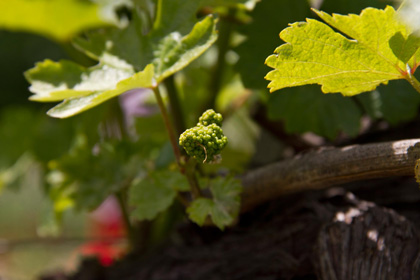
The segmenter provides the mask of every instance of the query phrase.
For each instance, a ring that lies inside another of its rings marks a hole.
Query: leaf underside
[[[280,33],[280,38],[286,42],[275,50],[275,54],[267,57],[266,64],[274,69],[266,75],[266,79],[271,81],[268,86],[271,92],[284,88],[309,84],[319,84],[324,93],[331,93],[340,92],[344,95],[349,96],[373,90],[380,84],[386,84],[390,80],[401,79],[406,69],[406,62],[412,68],[416,67],[419,55],[420,41],[411,36],[407,27],[397,19],[395,10],[389,6],[382,10],[371,8],[367,8],[359,15],[344,16],[335,14],[331,16],[325,12],[315,11],[329,26],[316,20],[309,19],[305,22],[294,23]],[[331,27],[335,28],[344,34],[337,33]]]

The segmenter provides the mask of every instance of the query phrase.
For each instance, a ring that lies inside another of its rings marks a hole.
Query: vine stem
[[[408,81],[413,87],[416,91],[420,93],[420,85],[419,81],[415,78],[412,72],[412,70],[408,64],[406,64],[406,68],[407,74],[406,76]]]
[[[174,76],[173,74],[165,79],[164,84],[166,87],[168,95],[170,108],[177,134],[179,135],[185,131],[186,130],[184,117],[179,99],[177,90],[175,85]]]
[[[168,114],[164,103],[159,90],[156,86],[153,90],[164,121],[175,156],[177,164],[180,169],[181,173],[185,175],[189,183],[191,190],[192,195],[194,199],[201,197],[201,193],[200,189],[199,184],[195,175],[195,165],[197,164],[193,164],[187,163],[185,166],[182,162],[181,157],[181,152],[179,148],[177,138],[175,137],[175,133]]]
[[[244,212],[250,210],[256,206],[284,195],[309,190],[324,189],[331,186],[355,181],[396,176],[413,176],[415,172],[416,161],[420,158],[420,138],[399,141],[348,146],[341,148],[326,148],[301,155],[251,171],[243,176],[242,181],[243,187],[241,211]]]
[[[171,145],[173,149],[175,156],[177,164],[180,168],[182,172],[183,166],[181,162],[181,153],[178,144],[178,142],[175,136],[175,133],[165,106],[158,87],[157,85],[153,90],[155,96],[163,118],[166,129],[167,130]]]
[[[120,209],[122,218],[126,227],[129,240],[132,249],[136,245],[137,241],[135,236],[135,232],[131,222],[129,216],[127,209],[127,205],[124,191],[120,191],[115,194]]]
[[[226,54],[230,48],[230,42],[233,31],[233,23],[229,19],[225,18],[220,20],[219,25],[219,37],[217,41],[218,51],[217,60],[212,75],[209,87],[210,91],[210,99],[207,101],[206,108],[214,108],[217,96],[222,86],[222,81],[226,66]],[[235,8],[229,8],[228,17],[233,16],[235,12]]]

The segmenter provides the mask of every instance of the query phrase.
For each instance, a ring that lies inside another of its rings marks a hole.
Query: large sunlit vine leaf
[[[16,31],[25,31],[37,33],[57,40],[63,41],[68,40],[80,32],[88,29],[108,25],[118,25],[119,21],[115,11],[119,6],[126,5],[130,5],[130,0],[116,0],[112,1],[108,0],[93,1],[67,0],[15,0],[11,1],[0,1],[0,28]]]
[[[168,0],[158,2],[156,19],[150,31],[145,30],[147,24],[141,20],[135,9],[133,13],[133,18],[128,27],[124,29],[112,29],[89,33],[86,39],[78,39],[74,41],[78,48],[100,62],[97,66],[87,69],[66,61],[55,63],[48,61],[39,64],[34,68],[26,72],[26,77],[32,84],[30,90],[35,94],[30,98],[37,101],[65,100],[48,112],[51,116],[63,118],[71,116],[84,111],[124,92],[135,88],[154,87],[164,79],[183,68],[199,56],[215,42],[217,36],[215,28],[216,20],[211,14],[198,22],[195,16],[201,2],[193,0],[183,1]]]
[[[239,212],[240,200],[240,194],[242,190],[242,187],[239,180],[231,178],[222,178],[220,177],[209,181],[210,186],[209,187],[212,194],[212,199],[208,198],[199,198],[195,200],[187,210],[188,213],[191,220],[201,226],[205,223],[206,219],[210,217],[214,224],[222,230],[227,226],[232,224],[236,218]],[[201,186],[206,186],[205,182],[201,181]]]
[[[155,218],[159,213],[165,210],[172,205],[178,191],[187,191],[189,187],[188,183],[183,175],[176,171],[162,170],[152,172],[145,178],[134,181],[129,194],[130,204],[133,205],[134,209],[131,215],[138,220],[142,220],[146,219],[151,220]]]
[[[360,15],[351,15],[347,16],[337,15],[331,16],[323,12],[316,11],[319,16],[330,25],[351,38],[349,39],[336,32],[327,25],[316,20],[309,19],[305,22],[295,23],[280,33],[280,38],[287,42],[275,50],[276,54],[268,57],[266,61],[267,65],[275,69],[267,74],[266,79],[270,80],[269,87],[271,92],[283,88],[311,84],[320,84],[324,93],[340,92],[344,95],[354,95],[362,92],[374,90],[380,83],[386,84],[389,80],[402,79],[406,73],[406,63],[414,70],[417,66],[418,59],[416,53],[420,46],[420,41],[414,39],[405,25],[397,19],[395,10],[389,6],[384,10],[369,8],[365,9]]]

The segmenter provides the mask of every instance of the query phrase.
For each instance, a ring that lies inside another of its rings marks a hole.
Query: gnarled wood
[[[320,189],[329,187],[333,185],[341,184],[359,180],[397,176],[413,176],[416,160],[420,158],[420,139],[405,140],[361,145],[354,145],[341,148],[325,148],[320,150],[299,155],[293,158],[269,165],[250,172],[244,175],[242,180],[244,188],[242,196],[242,212],[247,211],[258,205],[283,195],[310,189]]]

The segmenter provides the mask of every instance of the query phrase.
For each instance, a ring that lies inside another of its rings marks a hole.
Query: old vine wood
[[[308,190],[321,189],[336,185],[360,180],[398,176],[414,176],[415,161],[420,158],[420,139],[410,139],[398,141],[349,146],[338,148],[324,148],[299,155],[249,172],[242,177],[244,189],[242,195],[242,204],[241,211],[245,212],[263,203],[277,198],[282,195]]]

